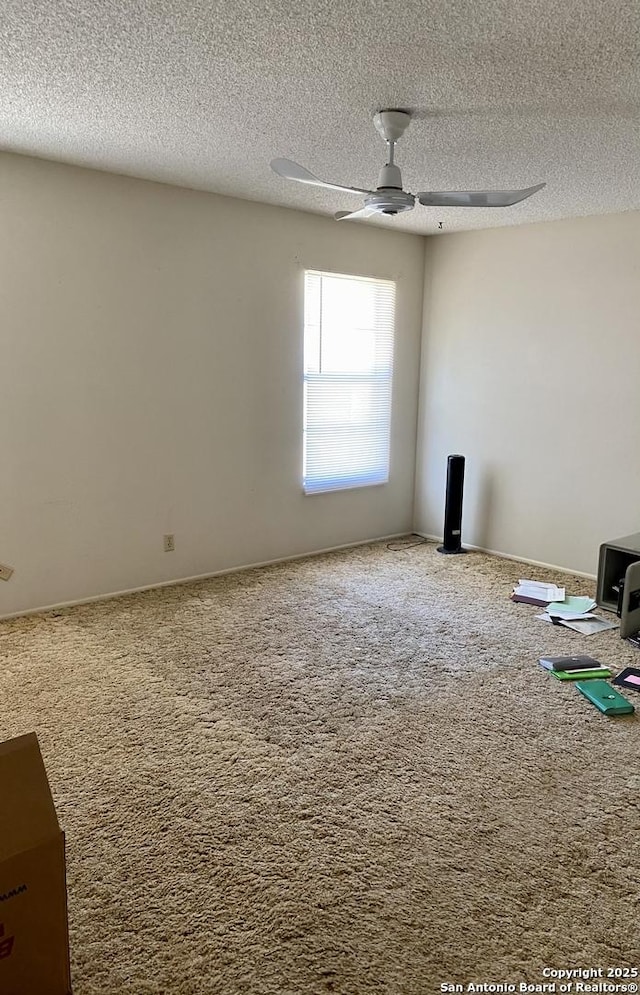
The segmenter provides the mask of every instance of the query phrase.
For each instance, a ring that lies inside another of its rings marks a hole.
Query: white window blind
[[[313,271],[305,271],[304,350],[304,441],[303,486],[306,494],[385,483],[388,479],[395,309],[395,283]]]

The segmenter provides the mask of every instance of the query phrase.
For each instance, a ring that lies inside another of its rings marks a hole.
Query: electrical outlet
[[[173,534],[168,534],[164,536],[164,552],[170,552],[175,550],[175,538]]]
[[[11,567],[6,565],[0,564],[0,579],[3,580],[8,581],[12,575],[13,571]]]

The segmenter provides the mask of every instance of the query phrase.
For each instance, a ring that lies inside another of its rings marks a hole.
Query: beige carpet
[[[557,575],[476,553],[443,558],[431,543],[393,552],[384,543],[0,624],[2,683],[1,738],[37,731],[66,838],[74,995],[283,995],[436,993],[442,983],[543,983],[543,968],[613,968],[639,965],[640,798],[639,719],[606,719],[570,686],[560,684],[536,665],[539,654],[586,652],[619,668],[640,662],[640,654],[611,632],[588,638],[535,620],[536,609],[507,600],[520,575],[559,580]],[[592,583],[567,577],[570,593],[593,593]]]

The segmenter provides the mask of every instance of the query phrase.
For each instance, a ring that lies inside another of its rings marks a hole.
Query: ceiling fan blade
[[[294,180],[299,182],[334,190],[351,192],[361,194],[367,194],[373,192],[361,188],[349,187],[326,182],[318,178],[304,167],[291,160],[284,158],[274,158],[270,164],[272,169],[279,175],[285,178]]]
[[[339,211],[334,216],[335,220],[345,220],[352,219],[350,220],[365,218],[377,213],[375,210],[366,206],[359,210],[354,212]]]
[[[546,183],[542,183],[526,189],[506,191],[462,191],[440,192],[421,192],[416,195],[419,202],[425,206],[462,207],[504,207],[513,205],[529,197],[546,186]]]

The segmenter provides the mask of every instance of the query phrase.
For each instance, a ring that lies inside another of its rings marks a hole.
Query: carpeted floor
[[[608,720],[568,685],[557,682],[537,665],[538,655],[586,652],[617,668],[640,663],[640,655],[613,632],[587,637],[535,620],[536,609],[507,599],[520,575],[558,581],[559,575],[477,553],[442,558],[429,543],[393,552],[383,543],[0,624],[1,693],[0,740],[36,730],[66,837],[74,995],[409,995],[439,992],[441,984],[549,983],[543,969],[631,968],[640,965],[640,744],[638,716]],[[568,593],[594,593],[589,581],[566,577]]]

